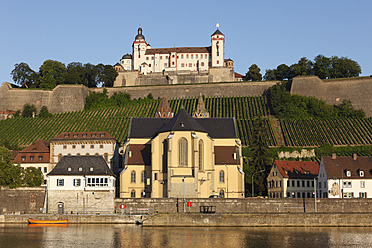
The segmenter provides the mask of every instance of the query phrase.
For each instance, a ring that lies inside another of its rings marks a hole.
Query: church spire
[[[156,114],[156,118],[172,118],[174,114],[171,110],[171,109],[168,102],[167,98],[164,96],[159,106],[158,110]]]
[[[198,100],[198,104],[196,109],[194,113],[193,112],[193,117],[196,118],[209,118],[209,111],[208,113],[205,107],[205,105],[204,103],[202,94],[200,93],[199,99]]]

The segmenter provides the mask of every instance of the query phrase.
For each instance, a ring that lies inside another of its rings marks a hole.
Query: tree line
[[[322,79],[344,78],[353,77],[358,77],[361,73],[361,68],[359,64],[355,61],[346,57],[339,57],[337,56],[327,57],[323,55],[319,55],[314,58],[314,62],[310,60],[305,57],[303,57],[296,63],[289,66],[285,64],[281,64],[275,69],[270,69],[266,70],[264,76],[260,73],[261,69],[255,64],[252,64],[244,78],[245,81],[260,81],[263,79],[267,81],[272,81],[279,80],[277,81],[289,80],[297,76],[315,75]]]
[[[114,66],[101,64],[94,65],[89,63],[83,64],[79,62],[73,62],[68,64],[67,67],[62,62],[51,60],[45,60],[37,72],[31,69],[28,64],[23,62],[15,64],[15,66],[11,73],[13,81],[21,87],[26,88],[33,88],[52,89],[61,84],[81,84],[90,87],[96,87],[101,85],[105,87],[112,87],[115,80],[118,74],[113,67]]]

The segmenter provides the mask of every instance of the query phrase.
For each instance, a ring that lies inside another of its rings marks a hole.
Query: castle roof
[[[238,136],[236,128],[236,123],[234,118],[193,118],[183,109],[181,109],[178,114],[171,119],[169,118],[131,118],[129,131],[128,138],[151,138],[155,137],[158,133],[162,132],[175,131],[193,131],[204,132],[208,133],[211,138],[237,138]]]
[[[107,165],[103,157],[101,156],[63,156],[61,159],[53,169],[47,176],[62,175],[103,175],[114,176],[113,172],[110,169]]]
[[[161,48],[147,49],[145,54],[147,55],[162,54],[179,53],[210,53],[211,51],[211,47],[176,47],[172,48]]]
[[[223,33],[218,29],[210,36],[217,35],[223,35]]]
[[[51,142],[56,141],[67,141],[80,140],[115,140],[109,133],[105,132],[64,132],[59,135],[51,139]]]

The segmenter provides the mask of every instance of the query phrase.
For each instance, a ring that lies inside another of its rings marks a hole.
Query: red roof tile
[[[300,179],[313,178],[317,176],[319,170],[319,166],[317,162],[301,161],[291,161],[279,160],[275,160],[274,163],[277,167],[279,171],[284,178],[296,178]]]
[[[372,157],[357,157],[354,161],[353,157],[345,156],[338,156],[334,159],[329,156],[325,156],[321,158],[328,177],[328,178],[332,178],[336,177],[338,178],[342,177],[346,178],[355,179],[359,179],[361,178],[359,174],[360,171],[364,171],[364,178],[371,179],[372,177]],[[347,171],[351,171],[351,176],[347,177]],[[340,166],[336,166],[336,164],[339,165]],[[341,176],[341,172],[343,175]]]
[[[128,156],[128,164],[130,165],[134,165],[138,164],[139,165],[150,165],[151,163],[151,146],[149,145],[142,145],[136,144],[132,144],[130,145],[129,146],[130,156]]]
[[[13,158],[13,162],[16,163],[49,163],[50,161],[50,143],[46,141],[42,140],[38,140],[32,144],[21,151],[18,151]]]

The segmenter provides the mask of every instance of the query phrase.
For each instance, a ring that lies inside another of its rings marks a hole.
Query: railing
[[[154,213],[155,212],[153,208],[130,208],[126,209],[120,209],[116,211],[118,213],[116,214],[125,215],[153,215]]]

